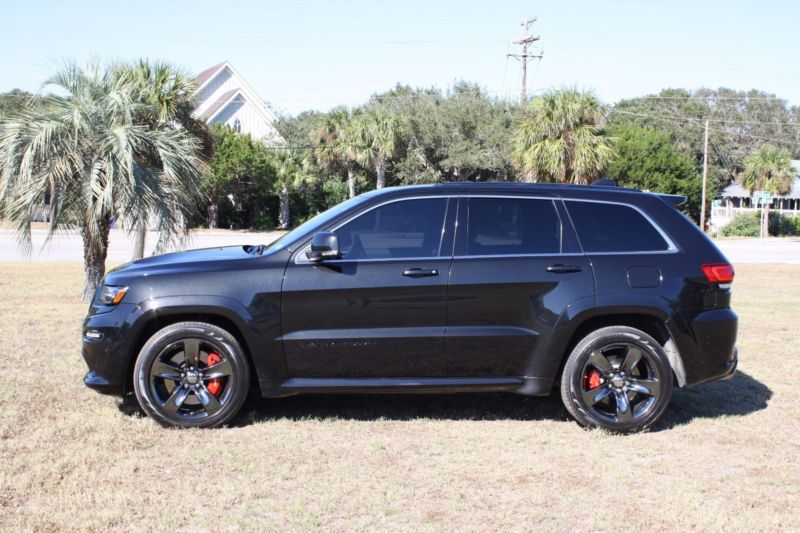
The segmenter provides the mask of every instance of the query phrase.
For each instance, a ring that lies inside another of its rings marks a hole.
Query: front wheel
[[[133,380],[135,393],[140,405],[146,414],[162,425],[168,427],[217,427],[226,423],[238,413],[247,396],[250,381],[248,362],[236,338],[228,332],[214,325],[200,322],[181,322],[166,327],[155,333],[142,348],[135,363]]]
[[[561,396],[567,410],[580,424],[589,427],[601,427],[614,432],[625,433],[646,430],[661,416],[669,404],[672,393],[672,370],[665,352],[657,341],[642,331],[627,326],[614,326],[599,329],[591,333],[579,342],[568,358],[561,378]]]

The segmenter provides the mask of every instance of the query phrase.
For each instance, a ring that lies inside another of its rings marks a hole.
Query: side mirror
[[[309,261],[314,262],[320,262],[329,259],[336,259],[340,258],[340,253],[338,241],[338,237],[333,232],[319,232],[313,236],[310,250],[306,251],[306,255]]]

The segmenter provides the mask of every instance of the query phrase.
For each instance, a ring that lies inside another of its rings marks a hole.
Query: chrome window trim
[[[600,252],[591,252],[583,249],[583,243],[579,243],[585,255],[631,255],[654,254],[671,254],[678,253],[679,249],[672,240],[654,220],[650,216],[637,206],[629,203],[604,200],[569,198],[562,198],[562,202],[577,202],[603,204],[619,205],[633,209],[639,213],[661,236],[669,247],[665,250],[606,251]],[[579,242],[581,237],[577,234]],[[577,228],[575,228],[576,235],[578,232]],[[567,206],[567,212],[569,215],[569,209]]]
[[[345,258],[326,261],[326,263],[363,262],[390,262],[457,259],[478,259],[556,257],[585,256],[596,255],[631,255],[674,254],[680,252],[672,240],[650,216],[637,206],[626,202],[576,198],[566,198],[559,196],[546,196],[519,194],[493,194],[489,192],[477,193],[421,195],[390,199],[375,205],[348,218],[327,231],[335,231],[356,218],[382,206],[397,202],[424,199],[497,198],[545,200],[552,202],[578,202],[620,205],[636,210],[659,233],[668,245],[668,249],[662,250],[588,252],[584,250],[580,253],[570,252],[523,254],[462,255],[440,255],[429,257],[384,258],[350,259]],[[309,242],[297,253],[294,260],[294,264],[317,264],[308,260],[305,254],[310,248]],[[458,217],[454,223],[454,232],[458,227]],[[562,228],[562,239],[565,222],[560,220]]]

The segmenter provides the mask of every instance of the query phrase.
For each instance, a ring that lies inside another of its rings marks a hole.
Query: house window
[[[233,128],[236,133],[241,133],[241,123],[239,119],[240,118],[236,118],[233,124]]]

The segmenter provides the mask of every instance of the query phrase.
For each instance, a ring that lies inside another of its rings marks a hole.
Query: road
[[[8,229],[0,229],[0,262],[39,261],[69,262],[74,261],[82,261],[82,248],[80,235],[76,232],[60,232],[43,248],[47,231],[39,229],[32,230],[33,244],[31,255],[27,256],[17,243],[15,231]],[[723,239],[716,241],[717,245],[733,263],[785,263],[800,264],[800,238],[772,238],[768,239]],[[203,248],[233,245],[269,243],[280,236],[282,232],[253,232],[220,230],[214,231],[203,230],[192,233],[186,248]],[[130,261],[133,239],[122,230],[112,230],[108,258],[111,263],[122,263]],[[149,232],[147,240],[147,255],[151,255],[157,239],[156,232]]]
[[[39,261],[64,262],[83,261],[82,241],[79,232],[61,232],[55,235],[51,241],[45,245],[47,230],[37,229],[32,230],[32,239],[33,243],[31,254],[27,255],[18,244],[15,231],[10,229],[0,229],[0,262]],[[189,249],[216,247],[229,245],[262,244],[272,242],[284,232],[255,232],[220,230],[216,231],[202,230],[192,233],[185,247]],[[133,236],[129,235],[123,230],[111,230],[108,259],[112,263],[122,263],[130,261],[133,247]],[[146,243],[146,256],[152,255],[157,239],[157,232],[148,232]]]

